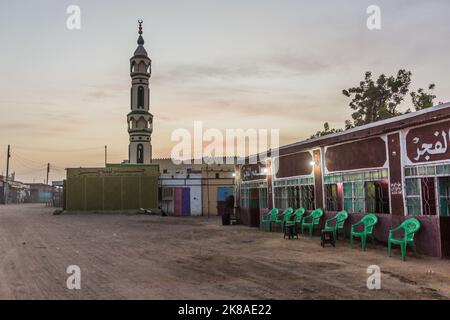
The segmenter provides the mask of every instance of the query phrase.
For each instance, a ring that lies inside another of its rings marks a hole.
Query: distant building
[[[27,203],[51,203],[52,199],[52,197],[53,187],[49,185],[42,183],[29,183],[29,195],[26,200]]]
[[[163,173],[159,175],[159,182],[161,198],[160,200],[161,204],[161,209],[170,214],[177,216],[193,216],[202,215],[203,211],[202,205],[202,174],[193,172],[189,173],[184,172],[182,173]]]
[[[14,174],[9,176],[8,183],[8,189],[6,186],[6,177],[0,174],[0,203],[5,204],[5,187],[7,190],[8,197],[7,202],[9,204],[17,204],[24,203],[29,196],[30,192],[30,188],[29,185],[23,183],[15,180]]]

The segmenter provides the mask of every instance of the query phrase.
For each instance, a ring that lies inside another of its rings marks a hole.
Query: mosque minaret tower
[[[150,97],[149,80],[151,76],[151,60],[148,56],[147,52],[144,47],[144,40],[142,36],[142,25],[143,21],[139,19],[139,36],[137,42],[138,46],[130,60],[130,75],[132,80],[131,91],[131,111],[127,116],[129,139],[129,164],[150,164],[152,161],[152,153],[151,136],[153,129],[153,115],[149,113],[150,101]]]

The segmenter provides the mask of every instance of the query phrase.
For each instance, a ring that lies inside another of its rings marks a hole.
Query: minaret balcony
[[[151,77],[151,74],[147,72],[130,72],[130,77],[134,77],[141,76],[147,78],[147,79]]]
[[[153,130],[152,126],[148,127],[150,128],[130,128],[128,129],[128,133],[149,133],[151,134]]]

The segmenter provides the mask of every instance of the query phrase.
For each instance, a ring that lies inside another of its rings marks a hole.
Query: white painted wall
[[[189,179],[185,173],[181,173],[179,174],[160,174],[160,185],[163,187],[186,187],[190,188],[190,200],[191,216],[197,216],[202,214],[202,201],[201,174],[189,174]],[[173,204],[171,207],[173,211]]]

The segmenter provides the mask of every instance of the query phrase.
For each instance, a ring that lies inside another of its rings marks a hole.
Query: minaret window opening
[[[146,66],[144,62],[140,62],[138,68],[138,72],[145,72],[146,68]]]
[[[139,164],[143,164],[144,162],[144,154],[143,145],[141,144],[140,143],[137,147],[137,163]]]
[[[143,86],[139,86],[138,89],[138,108],[143,109],[144,107],[144,90]]]
[[[145,129],[146,127],[146,122],[145,118],[141,117],[140,117],[137,122],[136,128],[137,127],[139,129]]]

